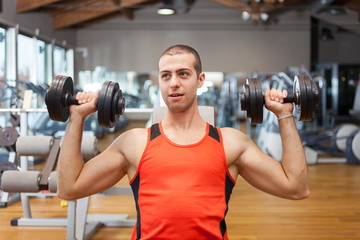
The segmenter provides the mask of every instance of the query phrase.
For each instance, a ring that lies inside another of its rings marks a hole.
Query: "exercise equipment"
[[[316,106],[318,106],[318,90],[313,82],[308,75],[298,75],[294,78],[293,93],[289,94],[288,97],[284,99],[284,103],[295,103],[295,115],[299,121],[310,121],[315,111]],[[244,86],[244,91],[240,93],[240,98],[241,110],[246,111],[247,117],[251,119],[251,125],[261,124],[263,120],[263,106],[265,103],[265,99],[262,90],[261,83],[259,78],[249,78]]]
[[[54,170],[56,166],[58,156],[61,145],[61,139],[45,136],[28,136],[19,138],[16,144],[18,155],[23,155],[27,156],[32,155],[44,155],[47,151],[48,157],[45,166],[42,172],[38,171],[6,171],[2,179],[2,189],[11,192],[23,191],[21,194],[21,201],[24,213],[24,217],[11,219],[11,226],[63,226],[67,227],[67,234],[66,239],[70,240],[77,239],[90,239],[96,232],[100,228],[104,226],[109,227],[134,227],[136,219],[128,219],[128,214],[88,214],[89,201],[90,197],[86,197],[78,200],[68,201],[67,218],[33,218],[31,213],[29,197],[45,197],[56,196],[57,186],[57,174]],[[92,136],[83,136],[81,147],[81,154],[85,157],[93,157],[98,153],[97,148],[97,139]],[[117,193],[117,195],[132,195],[131,188],[127,186],[127,189],[119,188],[106,190],[104,193]],[[39,191],[43,189],[51,191],[50,193]],[[42,142],[41,146],[38,142]]]
[[[6,127],[0,129],[0,145],[4,147],[7,151],[15,150],[15,142],[16,142],[19,135],[17,130],[13,127]]]
[[[351,135],[354,131],[360,128],[358,125],[351,123],[342,123],[335,128],[331,130],[321,131],[316,131],[300,132],[300,136],[302,140],[304,146],[307,146],[322,152],[326,152],[333,155],[338,155],[342,156],[346,150],[347,146],[347,140]]]
[[[20,162],[18,161],[18,157],[14,151],[9,151],[8,161],[0,162],[0,187],[1,185],[2,174],[6,171],[11,170],[20,170],[19,166],[16,163]],[[20,200],[20,194],[18,193],[12,193],[4,192],[0,190],[1,201],[0,202],[0,208],[4,208]]]
[[[337,162],[353,164],[360,164],[360,128],[358,125],[351,123],[342,123],[334,129],[329,131],[323,132],[317,132],[319,131],[300,133],[301,137],[305,150],[306,157],[309,164],[314,164],[319,162],[323,163],[332,162]],[[333,156],[329,158],[318,157],[319,153],[325,153]]]
[[[345,153],[347,157],[346,156],[347,163],[352,164],[360,164],[360,129],[359,129],[357,130],[356,130],[352,133],[351,134],[347,140],[346,149]]]
[[[70,105],[80,105],[73,94],[74,90],[72,78],[67,76],[57,75],[54,79],[50,86],[46,92],[45,99],[50,118],[55,121],[60,121],[65,122],[69,117],[69,109]],[[97,104],[98,115],[98,119],[99,125],[105,127],[109,128],[113,127],[120,116],[124,113],[125,107],[125,99],[122,95],[122,92],[119,88],[118,83],[113,82],[109,81],[105,81],[102,86],[100,91],[100,95]]]
[[[15,163],[7,161],[3,161],[5,162],[0,162],[0,185],[1,187],[1,182],[2,176],[5,171],[12,170],[19,170],[17,165]]]

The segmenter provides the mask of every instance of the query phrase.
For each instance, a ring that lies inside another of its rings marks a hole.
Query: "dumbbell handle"
[[[64,96],[62,101],[63,101],[64,106],[77,105],[81,105],[78,102],[78,101],[75,96],[71,95],[70,93],[66,93]]]
[[[290,94],[289,93],[287,97],[283,99],[283,103],[293,103],[298,104],[299,100],[298,102],[298,97],[297,95],[299,94],[293,93]],[[265,104],[265,96],[263,99],[263,104]]]

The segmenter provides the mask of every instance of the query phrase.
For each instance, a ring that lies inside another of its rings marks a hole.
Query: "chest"
[[[220,183],[224,182],[226,175],[227,169],[224,151],[220,143],[209,140],[193,146],[182,147],[170,144],[163,138],[157,138],[147,148],[140,163],[139,170],[143,183],[150,182],[155,186],[161,188],[165,188],[171,186],[181,186],[184,191],[206,185],[212,188]]]

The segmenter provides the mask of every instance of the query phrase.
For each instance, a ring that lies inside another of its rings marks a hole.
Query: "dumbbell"
[[[50,118],[55,121],[65,122],[69,117],[69,109],[70,105],[79,105],[79,104],[74,95],[73,79],[67,76],[57,75],[47,90],[45,97],[45,101]],[[125,98],[123,98],[121,90],[118,83],[109,81],[105,81],[102,86],[97,104],[98,118],[99,125],[105,127],[109,128],[113,127],[120,116],[124,113],[125,107]]]
[[[315,109],[318,105],[318,99],[319,97],[318,90],[313,82],[308,75],[298,75],[294,77],[293,93],[289,94],[287,98],[284,98],[284,103],[295,103],[295,117],[300,121],[310,121],[315,111]],[[251,118],[251,125],[261,124],[263,120],[263,106],[265,103],[265,99],[262,90],[261,83],[259,78],[251,78],[247,80],[243,90],[240,94],[240,100],[241,110],[247,112],[247,118]]]

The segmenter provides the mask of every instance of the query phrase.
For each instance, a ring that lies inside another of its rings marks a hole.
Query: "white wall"
[[[198,0],[190,12],[186,14],[178,14],[174,16],[159,16],[155,14],[157,6],[135,12],[134,20],[130,21],[124,17],[121,17],[86,28],[77,31],[77,46],[82,47],[88,47],[88,58],[83,58],[77,53],[77,70],[93,70],[97,66],[103,66],[112,71],[127,71],[131,70],[141,72],[157,71],[157,61],[162,52],[171,45],[176,43],[189,44],[199,51],[203,61],[203,67],[205,71],[216,71],[231,72],[246,71],[273,72],[282,71],[288,66],[310,65],[310,11],[293,11],[279,12],[274,16],[272,25],[256,24],[242,20],[240,11],[225,7],[208,0]]]
[[[90,55],[84,59],[78,56],[78,70],[92,70],[97,66],[106,66],[107,70],[120,71],[132,71],[147,72],[157,70],[157,62],[160,55],[166,48],[173,44],[179,43],[192,45],[198,51],[202,58],[204,71],[219,71],[228,72],[245,71],[250,72],[254,71],[269,72],[283,71],[286,66],[299,66],[302,64],[309,67],[310,55],[310,36],[309,31],[281,31],[245,30],[238,31],[228,30],[135,30],[123,30],[119,31],[107,30],[85,30],[78,31],[77,36],[77,42],[78,46],[86,46]]]

